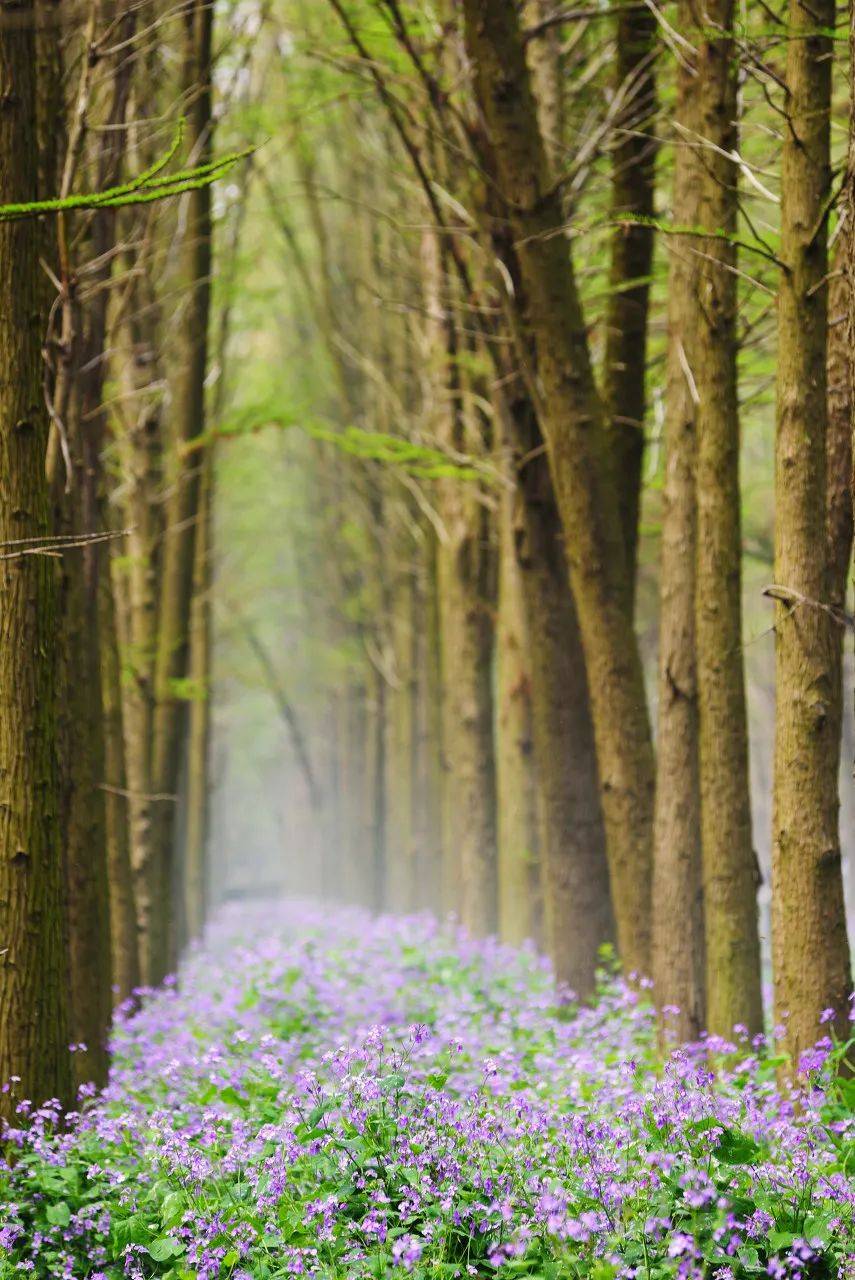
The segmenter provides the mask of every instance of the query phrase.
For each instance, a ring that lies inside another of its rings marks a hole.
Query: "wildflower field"
[[[537,954],[470,939],[427,918],[375,920],[356,910],[293,904],[274,913],[243,908],[225,913],[183,967],[179,979],[118,1020],[112,1081],[103,1096],[83,1098],[79,1114],[59,1127],[54,1106],[19,1105],[20,1127],[8,1132],[0,1177],[0,1276],[199,1279],[291,1277],[428,1277],[653,1278],[842,1277],[855,1275],[855,1082],[837,1075],[846,1048],[823,1042],[804,1062],[802,1095],[778,1090],[773,1047],[739,1038],[660,1054],[650,1009],[640,994],[611,980],[595,1008],[578,1009]]]

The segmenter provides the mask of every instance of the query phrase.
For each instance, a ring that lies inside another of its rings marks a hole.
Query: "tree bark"
[[[629,579],[630,611],[634,602],[645,424],[648,309],[655,234],[650,221],[654,214],[656,141],[652,133],[656,110],[655,64],[658,23],[653,9],[641,4],[620,5],[617,20],[617,43],[613,91],[623,96],[623,105],[616,117],[612,161],[611,218],[619,220],[612,237],[603,390]]]
[[[706,143],[698,183],[698,225],[709,231],[698,270],[696,379],[699,401],[697,412],[697,564],[695,610],[700,718],[700,771],[706,961],[707,1030],[727,1036],[738,1023],[755,1035],[763,1026],[757,905],[758,864],[752,841],[742,623],[742,552],[739,471],[740,428],[737,389],[737,307],[736,244],[719,233],[736,236],[738,205],[738,170],[728,156],[737,148],[737,53],[733,37],[734,0],[716,0],[694,8],[699,73],[697,129]]]
[[[516,556],[515,483],[514,453],[500,404],[498,417],[503,438],[502,447],[504,485],[498,499],[499,559],[498,614],[496,645],[496,762],[498,869],[498,921],[500,938],[513,946],[540,937],[542,910],[539,861],[538,790],[534,758],[532,695],[530,667],[531,640],[527,623],[521,570]]]
[[[213,519],[214,473],[212,446],[207,445],[201,463],[203,470],[194,553],[193,584],[190,624],[188,670],[192,686],[187,741],[186,814],[183,866],[183,918],[185,939],[192,942],[202,937],[206,921],[208,894],[207,852],[209,793],[209,770],[211,674],[211,543]]]
[[[827,508],[828,596],[830,605],[842,619],[846,609],[847,591],[852,564],[853,530],[853,462],[852,433],[855,408],[855,363],[848,315],[855,271],[855,229],[853,223],[852,185],[855,178],[855,158],[849,157],[841,210],[842,226],[837,241],[829,287],[828,310],[829,323],[827,373],[828,415],[827,457]],[[835,769],[839,779],[845,707],[843,659],[847,628],[841,624],[833,628],[830,714],[835,722],[832,731],[836,747]]]
[[[107,1037],[111,1015],[112,995],[106,813],[103,785],[105,773],[104,710],[102,700],[100,612],[100,547],[77,548],[64,552],[61,618],[63,639],[61,740],[62,758],[63,809],[71,987],[72,1039],[80,1046],[73,1060],[78,1083],[106,1084],[108,1068]],[[94,531],[94,508],[87,500],[91,474],[81,436],[84,412],[75,390],[73,397],[78,403],[66,419],[75,468],[69,513],[60,526],[72,535]]]
[[[545,939],[558,977],[586,1000],[595,994],[599,948],[615,943],[615,933],[587,676],[575,606],[572,597],[557,505],[537,409],[536,352],[514,319],[509,299],[504,306],[517,347],[519,368],[497,367],[497,376],[513,390],[506,397],[515,449],[516,505],[516,553],[522,575],[531,652],[533,732],[539,792],[538,802]],[[554,180],[560,174],[565,148],[565,84],[561,28],[555,25],[527,43],[526,53],[549,170]],[[517,300],[524,294],[518,258],[504,210],[488,210],[494,252],[507,269]],[[550,0],[528,0],[525,11],[530,26],[554,14]],[[495,171],[495,159],[490,157],[489,171]]]
[[[155,807],[172,801],[154,798],[151,752],[154,693],[154,660],[157,633],[159,577],[163,528],[161,497],[163,404],[158,388],[162,383],[158,352],[158,317],[153,294],[140,282],[131,290],[129,323],[123,329],[118,359],[123,391],[131,417],[119,440],[125,491],[124,515],[129,531],[125,544],[127,551],[120,570],[114,571],[114,583],[123,600],[128,629],[122,657],[127,673],[122,690],[131,856],[138,924],[141,981],[149,983],[148,949],[142,946],[157,908],[151,865],[151,841]]]
[[[698,362],[699,257],[676,236],[669,246],[671,253],[668,281],[668,337],[665,420],[665,458],[660,575],[657,766],[654,835],[652,975],[657,1006],[675,1009],[666,1023],[681,1040],[695,1038],[703,1028],[705,1008],[698,740],[699,732],[694,599],[697,532],[695,469],[698,396],[695,376]],[[678,68],[676,153],[671,217],[674,224],[696,226],[699,208],[700,168],[693,135],[698,127],[699,67],[687,57]],[[696,39],[691,0],[683,0],[678,17]]]
[[[499,185],[517,242],[527,310],[522,320],[533,341],[542,396],[542,420],[568,552],[569,569],[588,668],[619,948],[627,971],[648,971],[650,960],[650,899],[654,766],[640,658],[628,611],[628,576],[616,495],[608,462],[604,413],[594,382],[585,327],[567,243],[561,232],[563,217],[559,195],[549,177],[542,138],[539,131],[516,10],[498,0],[464,0],[466,42],[475,71],[476,94],[495,156]]]
[[[53,1096],[70,1103],[72,1088],[69,1045],[68,973],[57,750],[57,587],[54,561],[47,556],[31,554],[0,560],[0,959],[0,1081],[21,1077],[12,1090],[0,1094],[0,1116],[13,1120],[16,1103],[23,1097],[39,1102]],[[42,384],[42,346],[47,318],[39,259],[39,229],[33,220],[0,224],[0,557],[51,534],[49,498],[44,466],[49,433]],[[0,3],[0,202],[28,201],[37,197],[39,157],[36,94],[36,41],[32,3]]]
[[[827,221],[831,183],[830,152],[831,43],[827,33],[836,20],[834,0],[809,5],[791,0],[786,74],[788,123],[783,147],[780,255],[784,264],[780,283],[777,391],[775,576],[778,595],[776,606],[776,713],[773,801],[773,949],[776,1015],[788,1017],[785,1045],[793,1060],[820,1035],[819,1014],[826,1007],[834,1009],[839,1030],[846,1035],[847,1000],[851,979],[842,886],[836,761],[839,748],[834,703],[836,622],[827,610],[829,590],[826,544],[827,470]]]
[[[444,529],[437,548],[438,609],[442,708],[442,787],[443,903],[446,910],[458,910],[463,924],[477,935],[491,933],[497,925],[496,810],[492,683],[494,596],[494,563],[489,514],[474,486],[454,479],[439,481],[437,503]],[[464,400],[455,321],[443,303],[444,272],[436,236],[429,233],[422,242],[426,308],[433,337],[433,361],[439,392],[435,409],[437,435],[446,445],[459,451],[484,449]]]
[[[598,954],[602,946],[615,943],[615,930],[584,654],[568,576],[562,528],[551,475],[534,407],[523,386],[508,400],[515,431],[517,488],[515,552],[520,571],[531,640],[529,659],[532,705],[532,728],[539,795],[539,821],[546,942],[558,979],[568,984],[581,999],[589,999],[595,992]]]
[[[386,842],[387,846],[388,901],[391,909],[403,913],[411,908],[414,896],[412,759],[413,731],[411,688],[413,674],[410,668],[412,613],[412,578],[402,539],[386,528],[385,537],[393,540],[392,566],[382,565],[380,572],[388,578],[387,639],[386,659],[388,670],[383,694],[386,716],[386,730],[384,747],[385,763],[385,805],[387,816]]]
[[[436,541],[433,529],[423,524],[421,552],[414,581],[414,615],[420,623],[411,629],[413,684],[413,836],[416,869],[417,907],[438,913],[441,909],[441,874],[442,858],[441,825],[441,690],[439,663],[438,601],[436,587]]]
[[[130,851],[130,829],[122,715],[121,676],[114,596],[109,573],[102,572],[99,588],[100,598],[101,669],[104,728],[104,778],[106,830],[109,888],[109,911],[114,1004],[129,999],[140,984],[137,925]]]
[[[186,673],[193,562],[199,503],[200,471],[197,457],[186,458],[182,450],[204,431],[211,259],[211,193],[206,185],[188,194],[183,249],[183,273],[189,292],[178,344],[173,409],[173,474],[167,496],[155,665],[151,776],[154,793],[174,794],[178,787],[185,705],[175,685]],[[174,966],[177,958],[172,903],[175,806],[163,802],[153,808],[150,865],[147,871],[153,907],[142,940],[143,968],[147,981],[159,982]],[[212,89],[211,85],[213,8],[202,0],[195,0],[186,15],[185,87],[192,96],[188,133],[195,159],[203,163],[212,149]]]

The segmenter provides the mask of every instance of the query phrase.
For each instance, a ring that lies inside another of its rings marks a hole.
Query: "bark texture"
[[[520,570],[532,645],[529,657],[532,705],[532,727],[539,793],[539,821],[546,942],[559,980],[567,983],[584,1000],[595,991],[597,959],[600,948],[616,940],[584,653],[568,578],[562,527],[549,467],[532,402],[523,388],[510,404],[517,438],[517,508],[515,526],[515,552]]]
[[[622,105],[616,116],[612,161],[611,217],[618,221],[612,240],[603,389],[626,554],[632,607],[635,585],[645,423],[648,309],[655,231],[643,221],[654,215],[656,142],[652,126],[656,111],[655,56],[658,26],[656,12],[642,4],[619,6],[613,88]]]
[[[831,41],[826,33],[836,19],[833,0],[810,5],[791,0],[788,18],[790,33],[786,70],[788,123],[782,159],[781,254],[784,265],[780,281],[777,395],[775,575],[779,598],[776,604],[776,712],[773,807],[773,948],[776,1015],[788,1017],[785,1043],[796,1066],[799,1053],[819,1037],[819,1015],[824,1006],[834,1008],[843,1031],[851,976],[843,899],[838,815],[837,728],[833,707],[835,695],[834,620],[822,605],[829,603],[826,544],[827,424],[826,350],[827,344],[827,219],[831,177],[830,154]]]
[[[496,740],[498,876],[498,920],[500,937],[513,946],[540,935],[541,918],[538,813],[538,789],[534,759],[530,663],[531,643],[527,621],[521,571],[516,555],[515,484],[512,446],[503,444],[505,487],[499,498],[499,575],[496,650]]]
[[[413,834],[416,869],[417,907],[437,912],[441,910],[442,835],[441,830],[441,703],[439,657],[438,603],[436,587],[436,539],[432,529],[423,525],[421,531],[422,546],[414,582],[414,616],[419,623],[411,630],[413,685]]]
[[[121,673],[113,592],[110,576],[104,572],[99,585],[100,606],[102,699],[104,720],[104,789],[109,892],[110,946],[114,1004],[129,999],[140,983],[137,924],[130,853],[130,834],[122,714]]]
[[[72,1038],[79,1047],[73,1059],[78,1083],[106,1084],[108,1067],[107,1038],[112,1008],[108,861],[104,782],[105,772],[104,710],[102,702],[99,600],[100,548],[74,549],[63,554],[62,628],[63,642],[61,741],[62,749],[63,818],[70,959]],[[93,526],[81,501],[84,462],[76,457],[72,533],[88,532]],[[74,442],[75,430],[71,437],[75,457],[80,442]]]
[[[412,757],[413,742],[412,673],[410,665],[412,617],[412,578],[403,539],[387,528],[385,537],[394,539],[393,568],[384,567],[383,572],[389,576],[389,591],[387,657],[388,673],[383,694],[386,716],[385,755],[385,790],[377,798],[387,814],[388,884],[389,904],[394,910],[405,912],[413,905],[415,871],[413,856],[413,790]]]
[[[12,1119],[19,1098],[71,1100],[67,955],[57,754],[57,587],[54,561],[39,555],[6,558],[18,545],[50,534],[50,507],[44,464],[49,433],[43,394],[41,349],[46,325],[37,223],[28,220],[0,225],[0,557],[0,588],[4,605],[0,614],[0,1081],[18,1075],[21,1084],[0,1096],[0,1116]],[[0,202],[31,201],[37,194],[39,156],[36,97],[36,48],[32,3],[0,3]]]
[[[706,144],[698,184],[698,225],[714,234],[704,241],[698,272],[696,379],[698,396],[696,633],[700,716],[700,768],[708,1031],[728,1036],[738,1023],[754,1034],[762,1030],[763,1018],[757,912],[758,864],[752,842],[742,625],[741,574],[742,550],[739,475],[740,436],[737,391],[736,244],[718,233],[737,234],[738,170],[728,157],[737,147],[737,52],[733,38],[734,0],[715,0],[695,9],[699,69],[697,130]]]
[[[188,669],[192,694],[188,718],[186,792],[186,811],[183,864],[183,920],[185,941],[194,941],[202,936],[206,920],[208,883],[207,866],[208,807],[211,676],[211,544],[213,517],[214,477],[213,455],[208,445],[201,463],[203,470],[194,557]]]
[[[694,601],[697,534],[695,479],[698,396],[697,385],[700,258],[678,236],[669,241],[668,318],[665,423],[665,467],[660,574],[660,608],[656,801],[654,837],[652,978],[658,1007],[676,1009],[664,1023],[681,1038],[694,1038],[704,1026],[704,926],[702,904],[698,740],[699,728]],[[701,170],[694,139],[699,120],[699,68],[686,57],[678,70],[674,181],[671,218],[676,225],[696,225],[699,211]],[[678,18],[694,35],[692,3],[682,3]]]
[[[567,242],[561,233],[563,218],[559,194],[550,180],[515,8],[496,0],[464,0],[466,44],[474,67],[476,94],[495,156],[500,192],[510,214],[526,296],[525,322],[536,354],[538,382],[542,390],[542,420],[567,547],[570,574],[588,668],[619,948],[627,970],[648,971],[650,960],[650,900],[654,767],[640,658],[628,611],[628,576],[617,502],[608,460],[604,412],[594,384],[584,322]]]
[[[166,505],[154,681],[151,781],[155,794],[175,794],[178,785],[185,706],[177,684],[186,674],[194,549],[199,503],[200,477],[198,459],[185,456],[184,450],[204,429],[211,257],[211,193],[206,185],[188,194],[182,270],[187,289],[186,310],[178,335],[173,410],[173,465]],[[162,802],[153,808],[150,861],[147,873],[152,904],[141,942],[145,980],[158,981],[175,966],[177,942],[171,908],[173,875],[175,806]],[[203,164],[211,149],[211,72],[213,9],[201,0],[197,0],[187,9],[185,84],[193,97],[188,112],[189,135],[196,160]]]
[[[437,503],[443,526],[437,550],[437,588],[442,707],[442,896],[445,910],[458,909],[462,923],[476,934],[492,933],[497,923],[497,853],[492,671],[495,594],[495,560],[489,511],[474,486],[454,479],[439,481]],[[477,416],[464,402],[457,327],[445,304],[444,287],[446,279],[436,237],[430,234],[423,241],[423,265],[426,307],[432,339],[432,362],[438,385],[447,389],[436,404],[434,425],[438,438],[452,449],[483,451]]]
[[[119,443],[126,496],[124,512],[129,531],[122,571],[113,573],[117,594],[121,596],[126,624],[122,656],[126,673],[122,689],[131,855],[138,924],[141,978],[148,982],[148,949],[142,945],[157,907],[151,868],[151,845],[154,807],[171,801],[154,798],[151,767],[151,744],[154,698],[154,660],[157,633],[158,589],[163,527],[161,496],[163,401],[158,388],[162,383],[158,357],[159,339],[158,315],[152,294],[145,281],[137,283],[131,294],[129,321],[121,330],[120,355],[123,397],[129,408]]]

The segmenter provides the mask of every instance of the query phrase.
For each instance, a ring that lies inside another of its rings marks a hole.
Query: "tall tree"
[[[780,254],[783,264],[779,291],[775,500],[776,694],[772,870],[775,1003],[778,1017],[788,1016],[786,1046],[794,1059],[818,1037],[820,1011],[830,1006],[843,1030],[851,978],[842,887],[837,780],[837,719],[833,712],[835,621],[828,608],[828,561],[826,551],[827,438],[827,224],[831,191],[830,124],[832,66],[830,34],[835,18],[834,0],[811,4],[790,0],[786,76],[786,129],[783,144]]]
[[[517,533],[515,547],[525,599],[532,692],[532,734],[536,759],[545,940],[558,977],[585,999],[595,992],[599,949],[614,942],[614,924],[586,666],[576,611],[571,593],[560,518],[540,420],[536,352],[515,317],[504,287],[507,328],[515,338],[516,366],[498,360],[497,377],[507,388],[508,419],[514,446]],[[529,0],[526,12],[530,30],[540,33],[527,41],[526,53],[547,162],[554,182],[566,166],[566,83],[562,31],[549,0]],[[523,282],[506,210],[495,209],[488,220],[496,259],[504,264],[516,299],[522,298]],[[496,168],[493,155],[480,158],[488,174]],[[495,178],[487,188],[495,201]]]
[[[517,535],[515,543],[531,643],[528,664],[531,680],[532,728],[537,774],[545,938],[558,979],[569,984],[583,1000],[594,995],[599,948],[614,942],[615,932],[584,651],[569,583],[562,525],[537,415],[525,385],[519,380],[508,389],[509,411],[514,428],[517,495]]]
[[[630,609],[634,600],[646,405],[648,311],[655,232],[651,222],[654,213],[656,141],[653,131],[656,109],[655,58],[658,28],[655,7],[639,3],[618,5],[613,90],[622,104],[615,117],[612,163],[611,217],[618,221],[612,239],[603,388],[629,576]]]
[[[516,549],[518,535],[515,454],[505,406],[495,398],[504,484],[498,500],[498,616],[496,632],[496,731],[498,882],[498,930],[503,940],[514,945],[538,936],[541,922],[538,809],[538,789],[534,753],[530,658],[532,643],[527,620],[521,570]]]
[[[647,971],[650,960],[650,899],[654,766],[640,658],[628,611],[628,575],[615,490],[607,457],[604,413],[594,382],[585,326],[567,241],[559,191],[550,178],[526,65],[518,13],[498,0],[464,0],[466,44],[475,70],[476,94],[495,156],[499,184],[517,243],[527,306],[524,321],[536,351],[538,380],[542,391],[542,420],[567,544],[569,568],[588,668],[619,948],[628,970]]]
[[[683,1039],[697,1036],[704,1024],[704,946],[701,879],[700,809],[698,746],[698,708],[695,621],[696,494],[695,489],[697,412],[699,399],[696,381],[700,259],[686,242],[676,236],[669,241],[668,326],[665,421],[665,464],[659,592],[660,606],[656,804],[654,836],[652,976],[657,1004],[677,1008],[673,1028]],[[671,220],[678,226],[695,226],[698,218],[701,171],[697,148],[700,60],[685,53],[677,72],[675,151]],[[692,0],[685,0],[678,12],[679,25],[696,35]],[[674,920],[686,922],[675,929]]]
[[[0,1079],[20,1078],[18,1089],[0,1095],[0,1114],[11,1119],[19,1097],[70,1099],[68,973],[57,751],[57,586],[54,562],[44,554],[28,554],[51,534],[50,505],[44,465],[49,435],[43,395],[42,347],[47,319],[39,258],[39,231],[34,220],[0,224],[0,588],[3,604],[0,613],[0,958]],[[33,3],[0,4],[0,202],[29,202],[38,196],[39,141],[37,121],[36,41]]]
[[[100,605],[102,701],[104,720],[104,776],[106,841],[109,879],[109,911],[112,985],[115,1001],[126,1001],[140,984],[137,919],[130,851],[130,832],[124,736],[119,641],[115,602],[110,575],[104,571],[99,585]]]
[[[166,505],[154,680],[154,709],[151,746],[151,785],[155,794],[173,794],[177,791],[185,718],[180,683],[186,672],[195,539],[199,507],[200,469],[195,458],[185,458],[185,447],[204,432],[211,260],[211,193],[207,184],[189,192],[183,229],[182,271],[186,288],[186,310],[178,333],[172,411],[172,474]],[[144,976],[149,981],[161,979],[176,963],[175,924],[171,910],[175,807],[162,802],[153,809],[149,877],[154,906],[142,940]],[[184,86],[188,99],[188,132],[194,163],[204,163],[212,148],[212,55],[213,7],[202,0],[193,0],[184,13]]]
[[[186,815],[182,869],[183,902],[182,929],[184,940],[191,941],[200,938],[206,921],[208,894],[208,875],[206,862],[208,837],[211,670],[211,600],[212,580],[211,563],[214,493],[214,469],[212,451],[209,445],[200,460],[202,476],[194,554],[189,642],[188,670],[191,698],[188,716],[186,776]]]
[[[471,481],[467,486],[454,479],[441,481],[440,511],[445,529],[437,551],[443,720],[442,732],[444,893],[446,909],[459,906],[462,923],[478,935],[490,932],[496,927],[498,905],[494,719],[492,675],[496,581],[492,523],[489,506]],[[455,317],[446,311],[440,330],[446,343],[446,369],[449,378],[440,438],[451,451],[479,455],[485,451],[480,410],[475,408],[460,382],[461,357]]]
[[[742,641],[742,553],[739,472],[740,429],[737,390],[737,314],[736,237],[738,204],[738,169],[732,158],[737,146],[737,51],[733,36],[734,0],[716,0],[695,7],[692,30],[697,32],[698,102],[697,129],[704,156],[698,176],[697,225],[708,233],[698,265],[695,376],[697,391],[697,560],[695,614],[700,722],[700,775],[708,1030],[726,1035],[739,1023],[755,1034],[763,1025],[757,909],[758,863],[753,849],[748,766],[747,718]]]
[[[105,632],[104,547],[98,540],[106,519],[102,458],[105,430],[104,377],[116,210],[100,209],[79,222],[63,212],[56,218],[56,250],[59,328],[47,343],[53,369],[51,394],[55,415],[46,468],[54,483],[58,526],[72,538],[89,539],[83,546],[73,546],[64,554],[62,580],[63,688],[61,728],[64,799],[63,816],[69,921],[73,1039],[87,1047],[74,1058],[79,1081],[105,1083],[107,1072],[107,1040],[112,1002],[110,902],[112,874],[126,878],[127,867],[117,865],[124,847],[116,829],[117,797],[104,792],[107,734],[118,726],[104,714],[104,669],[110,664],[101,651],[113,641]],[[100,60],[97,80],[92,56],[101,25],[116,20],[123,41],[133,39],[136,13],[116,14],[109,4],[90,4],[83,39],[84,58],[68,62],[77,68],[59,191],[64,196],[81,184],[89,154],[99,190],[116,184],[122,167],[122,146],[133,64],[121,53]],[[135,924],[123,950],[129,952],[136,947]],[[93,120],[104,126],[96,135],[92,129]],[[58,448],[60,435],[65,437],[66,450]],[[121,926],[131,927],[126,914]],[[119,905],[127,905],[120,890]]]

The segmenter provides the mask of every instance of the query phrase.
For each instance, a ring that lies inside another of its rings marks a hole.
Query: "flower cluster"
[[[836,1073],[846,1048],[823,1041],[807,1063],[799,1091],[777,1084],[774,1045],[736,1031],[733,1042],[708,1041],[662,1053],[650,1007],[635,988],[610,980],[594,1007],[579,1007],[536,953],[479,941],[427,917],[374,919],[359,911],[289,903],[275,917],[244,908],[225,913],[183,965],[179,980],[121,1013],[114,1032],[114,1067],[105,1093],[83,1098],[78,1115],[61,1118],[56,1106],[19,1104],[20,1124],[6,1133],[8,1159],[0,1164],[0,1280],[18,1276],[145,1280],[271,1280],[290,1277],[371,1278],[537,1277],[541,1280],[750,1280],[823,1280],[855,1274],[854,1090],[852,1080]]]

